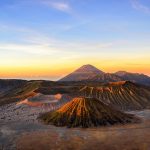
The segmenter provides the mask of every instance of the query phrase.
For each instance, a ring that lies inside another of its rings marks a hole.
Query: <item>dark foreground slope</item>
[[[126,114],[120,111],[114,109],[100,101],[95,98],[84,98],[80,97],[82,98],[75,98],[71,101],[66,104],[56,111],[47,113],[40,116],[40,120],[41,118],[45,123],[50,124],[52,124],[58,126],[77,127],[91,127],[107,125],[111,125],[121,123],[121,124],[133,122],[136,122],[137,120],[134,116],[130,114]]]
[[[140,85],[133,83],[129,81],[124,81],[120,82],[114,82],[106,84],[102,86],[96,87],[92,87],[86,86],[81,89],[80,92],[85,95],[88,96],[97,98],[105,103],[109,104],[119,109],[126,110],[136,110],[150,108],[150,88]]]

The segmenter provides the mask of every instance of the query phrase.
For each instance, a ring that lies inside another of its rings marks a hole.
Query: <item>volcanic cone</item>
[[[130,114],[126,114],[109,106],[105,104],[99,100],[95,98],[88,98],[78,97],[80,98],[75,98],[71,101],[66,104],[59,109],[53,112],[51,112],[44,114],[41,116],[40,117],[44,122],[48,124],[52,124],[58,126],[77,127],[94,127],[104,125],[123,124],[132,122],[136,122],[138,119],[134,117],[134,116]]]

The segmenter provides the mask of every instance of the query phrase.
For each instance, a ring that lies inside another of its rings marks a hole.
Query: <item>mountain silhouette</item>
[[[104,74],[104,72],[91,65],[87,64],[89,65],[84,65],[70,74],[63,78],[58,81],[80,81],[87,80],[97,75]]]
[[[70,74],[59,80],[60,81],[84,81],[101,82],[105,82],[103,83],[111,82],[124,81],[124,80],[142,84],[146,85],[150,85],[150,77],[146,75],[137,73],[132,73],[124,71],[119,71],[115,73],[106,73],[102,71],[91,65],[83,65],[83,66],[76,70]]]
[[[150,77],[146,75],[137,73],[132,73],[124,71],[119,71],[114,74],[122,78],[122,80],[126,80],[139,83],[141,84],[150,85]]]

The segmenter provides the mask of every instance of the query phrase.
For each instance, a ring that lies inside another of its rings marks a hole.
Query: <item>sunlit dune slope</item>
[[[95,98],[86,98],[78,97],[80,98],[75,98],[71,101],[66,104],[56,111],[47,113],[39,117],[43,120],[44,120],[45,123],[52,124],[58,126],[77,127],[92,127],[104,125],[111,125],[119,123],[125,124],[124,123],[134,122],[138,120],[131,114],[126,114],[120,111],[114,109]]]
[[[136,84],[129,81],[122,81],[118,82],[111,82],[102,86],[96,87],[92,87],[86,86],[82,88],[81,88],[80,92],[84,95],[97,98],[105,103],[112,105],[117,108],[124,110],[136,110],[141,109],[150,108],[150,89],[147,87]]]

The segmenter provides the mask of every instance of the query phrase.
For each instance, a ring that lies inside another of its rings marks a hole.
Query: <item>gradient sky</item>
[[[119,70],[123,70],[142,73],[150,75],[150,0],[0,0],[0,78],[15,78],[38,79],[50,79],[55,80],[69,73],[84,64],[91,64],[106,72],[114,72]]]

